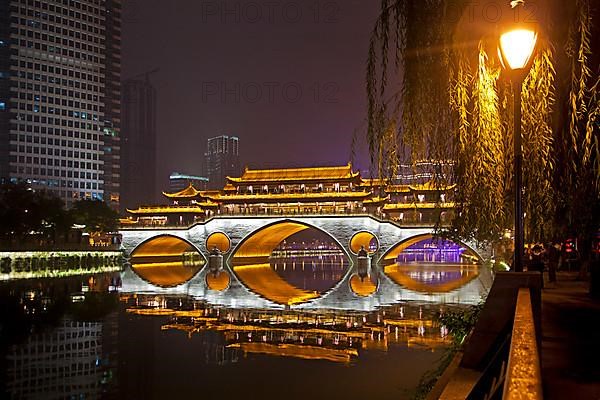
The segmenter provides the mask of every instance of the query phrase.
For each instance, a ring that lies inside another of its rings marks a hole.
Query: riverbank
[[[0,281],[54,277],[63,277],[91,273],[91,274],[120,271],[122,267],[122,255],[121,251],[103,250],[94,251],[0,251]]]
[[[589,295],[589,282],[576,280],[578,272],[558,272],[556,283],[547,283],[542,292],[542,349],[541,354],[544,395],[547,400],[568,398],[596,400],[600,398],[600,342],[598,335],[600,328],[600,300],[594,300]]]

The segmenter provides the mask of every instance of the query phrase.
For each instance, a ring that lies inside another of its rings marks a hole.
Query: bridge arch
[[[132,270],[142,279],[154,285],[162,287],[173,287],[178,286],[192,279],[202,268],[206,261],[199,249],[191,242],[178,236],[167,234],[163,234],[148,238],[135,247],[129,258]]]
[[[409,247],[424,240],[433,239],[436,237],[433,233],[423,233],[405,239],[401,241],[389,248],[379,260],[382,265],[386,265],[395,262],[400,253],[401,253]],[[473,248],[463,242],[459,242],[447,239],[449,241],[465,247],[470,255],[476,258],[478,262],[483,262],[483,257]]]
[[[373,232],[366,230],[362,230],[355,233],[351,238],[348,244],[349,250],[354,254],[358,254],[359,251],[363,246],[370,255],[374,253],[379,249],[380,245],[379,239]],[[371,248],[372,241],[375,241],[375,248]]]
[[[429,263],[422,265],[409,263],[407,264],[397,264],[396,259],[402,252],[411,246],[425,240],[435,239],[434,233],[426,233],[413,236],[398,243],[385,253],[381,260],[384,274],[395,283],[407,289],[417,292],[433,294],[434,293],[447,293],[462,287],[479,276],[479,266],[471,264],[449,264],[442,269]],[[481,263],[482,257],[471,247],[461,242],[446,240],[450,242],[465,247],[469,257]]]
[[[254,292],[269,300],[279,304],[291,305],[306,302],[319,297],[320,293],[297,288],[290,284],[275,271],[271,267],[269,258],[276,247],[284,240],[295,234],[308,229],[313,229],[322,233],[338,246],[346,259],[351,260],[347,250],[334,235],[319,227],[308,223],[290,219],[284,219],[266,225],[247,234],[233,249],[228,259],[228,263],[241,283]],[[350,273],[350,266],[345,274]]]

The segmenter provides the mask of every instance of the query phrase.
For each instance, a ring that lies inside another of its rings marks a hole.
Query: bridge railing
[[[213,219],[226,218],[283,218],[340,217],[350,216],[355,217],[371,217],[381,221],[390,222],[402,227],[432,227],[440,222],[436,221],[423,220],[419,221],[409,218],[400,219],[396,218],[390,218],[389,215],[382,213],[369,213],[361,211],[346,211],[348,212],[330,213],[304,212],[270,213],[221,213],[212,215],[204,219],[197,219],[193,222],[187,223],[162,223],[146,224],[140,223],[121,226],[125,229],[185,229],[200,223],[204,223]],[[441,225],[444,226],[446,222],[444,220]]]
[[[513,399],[539,400],[543,399],[540,360],[530,288],[520,288],[518,292],[512,329],[508,335],[502,340],[482,372],[468,368],[460,367],[458,362],[453,365],[454,371],[446,371],[427,398],[432,399],[452,400],[465,399],[473,400],[480,399],[515,400]],[[441,382],[445,374],[447,379]]]

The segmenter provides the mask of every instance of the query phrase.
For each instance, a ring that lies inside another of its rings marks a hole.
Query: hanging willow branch
[[[495,40],[492,35],[477,37],[467,43],[455,43],[456,33],[461,30],[460,21],[451,22],[445,15],[449,6],[463,11],[467,1],[427,0],[419,2],[395,0],[382,0],[383,9],[371,37],[367,78],[369,112],[367,136],[373,161],[379,174],[390,173],[405,149],[413,163],[422,159],[453,161],[454,169],[452,175],[456,185],[456,211],[451,232],[459,237],[487,241],[494,241],[507,229],[512,229],[513,214],[512,151],[512,89],[500,76],[500,69],[495,54]],[[526,212],[526,240],[542,240],[550,235],[560,197],[553,176],[556,164],[553,124],[556,94],[555,46],[543,39],[523,89],[524,197],[524,208]],[[569,149],[565,150],[571,173],[567,183],[571,186],[581,185],[582,171],[586,171],[587,182],[594,181],[596,196],[600,185],[598,162],[598,118],[600,111],[597,80],[592,80],[594,73],[589,64],[592,19],[588,0],[577,0],[575,6],[556,1],[552,4],[575,8],[567,53],[572,62],[572,77],[569,94]],[[402,68],[391,76],[387,61],[390,55],[401,61]],[[396,91],[389,88],[395,82],[400,82],[399,96],[389,96]],[[447,183],[448,176],[436,177],[433,182]]]

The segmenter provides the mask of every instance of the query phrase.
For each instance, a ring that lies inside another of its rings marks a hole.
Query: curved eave
[[[170,199],[192,199],[198,197],[199,197],[199,193],[193,194],[184,194],[182,195],[178,193],[170,193],[162,192],[162,194],[166,197]]]
[[[181,214],[202,214],[206,211],[200,207],[157,207],[155,208],[140,208],[133,210],[127,209],[127,212],[136,215],[156,215]]]
[[[269,184],[273,185],[288,184],[306,184],[329,183],[337,183],[356,182],[358,177],[358,173],[351,176],[341,177],[328,177],[300,178],[296,177],[290,178],[286,178],[282,177],[278,178],[251,179],[226,177],[232,184],[243,185],[262,185]]]
[[[197,196],[200,192],[190,183],[185,189],[178,191],[180,192],[172,193],[162,192],[165,197],[173,199],[180,198],[192,198]]]
[[[361,201],[371,196],[371,192],[336,192],[334,193],[320,193],[298,194],[276,194],[236,195],[222,195],[211,198],[211,200],[218,202],[237,203],[241,202],[254,203],[258,202],[293,203],[313,201],[334,201],[338,202],[351,201]]]

